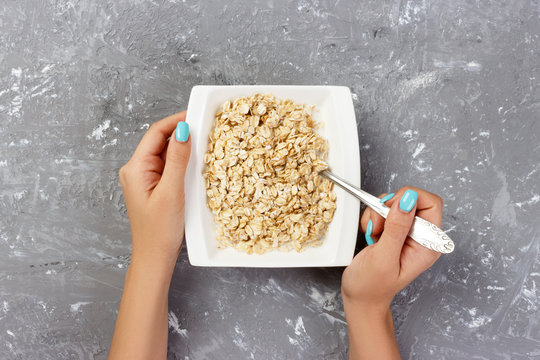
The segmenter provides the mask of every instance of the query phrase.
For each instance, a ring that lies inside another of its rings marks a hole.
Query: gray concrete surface
[[[191,87],[197,84],[330,84],[349,86],[353,92],[361,144],[363,187],[373,193],[389,192],[410,183],[441,194],[445,200],[443,228],[449,230],[458,247],[396,297],[393,307],[399,344],[404,359],[540,359],[540,180],[540,20],[539,1],[325,1],[274,1],[206,2],[149,0],[59,1],[5,0],[0,5],[0,352],[2,359],[105,359],[109,346],[131,248],[128,222],[117,174],[150,123],[186,107]],[[183,251],[175,271],[170,298],[170,359],[346,359],[347,336],[339,290],[342,269],[214,269],[190,267]]]

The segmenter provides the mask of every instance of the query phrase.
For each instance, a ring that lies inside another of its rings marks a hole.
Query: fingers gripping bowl
[[[263,247],[249,247],[242,252],[232,247],[223,248],[223,227],[216,223],[207,201],[211,202],[214,191],[208,181],[208,165],[224,157],[209,159],[210,154],[215,153],[216,137],[213,144],[208,138],[214,136],[216,114],[223,110],[223,103],[240,98],[249,98],[256,94],[274,94],[276,101],[290,99],[293,104],[302,104],[317,109],[311,115],[315,123],[321,124],[316,134],[307,134],[313,139],[326,139],[328,147],[328,164],[332,170],[356,185],[360,186],[360,168],[359,149],[354,110],[349,89],[345,87],[321,86],[197,86],[192,89],[188,107],[187,120],[190,124],[190,131],[192,139],[192,153],[186,177],[186,241],[191,265],[206,266],[272,267],[347,266],[352,259],[356,239],[360,204],[341,189],[325,190],[322,179],[311,178],[331,200],[335,198],[335,212],[329,200],[329,209],[321,210],[321,218],[311,218],[317,229],[321,229],[322,241],[318,247],[302,246],[298,248],[299,241],[284,242],[283,248],[292,248],[292,251],[267,251],[278,247],[271,233],[266,236]],[[321,159],[315,156],[309,170],[316,171],[324,167],[324,146],[319,146]],[[306,238],[317,246],[316,236],[310,238],[306,233],[314,233],[298,226],[299,234],[294,235],[296,240]],[[301,220],[304,210],[298,208],[291,215]],[[246,229],[248,234],[259,230],[258,222]],[[219,164],[227,169],[235,160],[228,160]],[[229,241],[242,236],[241,232],[225,238]],[[248,214],[258,204],[254,202],[247,207]],[[262,112],[269,109],[255,109],[253,113]],[[262,174],[264,164],[258,163]],[[244,197],[237,196],[237,200],[241,202]],[[307,165],[301,171],[307,172]],[[226,218],[225,221],[239,221]],[[272,107],[272,99],[267,99]],[[278,135],[279,130],[272,133]],[[231,103],[225,106],[235,106]],[[308,186],[306,181],[304,189]]]

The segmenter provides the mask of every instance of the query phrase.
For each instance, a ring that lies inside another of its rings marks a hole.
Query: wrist
[[[353,299],[343,296],[343,302],[345,313],[355,317],[359,316],[360,317],[369,319],[374,320],[378,320],[385,319],[390,311],[390,306],[391,300],[389,301],[384,300],[378,301],[364,301],[357,299]]]
[[[146,262],[139,258],[135,259],[133,257],[127,270],[124,286],[124,293],[128,292],[132,294],[145,294],[146,297],[158,299],[162,299],[167,304],[167,297],[172,279],[174,267],[157,264],[156,262]]]
[[[133,238],[133,246],[131,259],[131,263],[140,266],[166,270],[175,267],[181,248],[177,249],[170,249],[169,247],[161,246],[157,244],[150,245],[146,239],[137,239]]]
[[[389,305],[381,306],[378,304],[370,304],[355,302],[348,302],[344,300],[345,313],[346,317],[349,339],[349,359],[400,359],[399,350],[396,340],[394,331],[392,314]]]
[[[154,277],[171,277],[175,267],[177,258],[178,255],[174,256],[145,252],[144,254],[133,251],[129,267],[131,269],[133,269],[132,272],[144,274]]]
[[[343,301],[345,314],[349,331],[355,333],[359,332],[384,331],[384,332],[392,330],[393,332],[393,326],[392,313],[389,304],[374,304],[355,302],[349,302],[345,300]]]

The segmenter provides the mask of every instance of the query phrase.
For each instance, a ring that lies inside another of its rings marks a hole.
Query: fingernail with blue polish
[[[407,213],[411,211],[414,207],[416,203],[418,198],[418,193],[413,190],[410,190],[410,189],[405,192],[403,196],[401,197],[399,206],[401,210]]]
[[[185,121],[181,121],[177,123],[176,134],[176,140],[180,142],[185,142],[188,140],[189,134],[189,125]]]
[[[365,236],[366,241],[368,245],[373,245],[374,243],[374,242],[371,236],[373,228],[373,224],[371,219],[370,219],[367,225]]]
[[[380,199],[380,203],[384,203],[389,200],[393,198],[395,194],[393,193],[391,193],[387,195]]]

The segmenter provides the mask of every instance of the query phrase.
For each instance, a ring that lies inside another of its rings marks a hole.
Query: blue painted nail
[[[415,205],[417,201],[418,195],[416,191],[410,189],[405,192],[403,196],[401,197],[399,206],[402,211],[407,212],[407,213],[411,211]]]
[[[176,134],[176,140],[180,142],[185,142],[188,140],[189,134],[189,125],[185,121],[181,121],[177,123]]]
[[[395,194],[393,193],[391,193],[387,195],[380,199],[380,203],[384,203],[389,200],[393,198]]]
[[[365,238],[368,245],[373,245],[374,243],[374,242],[371,236],[373,228],[373,224],[371,219],[370,219],[367,225],[366,233],[365,234]]]

